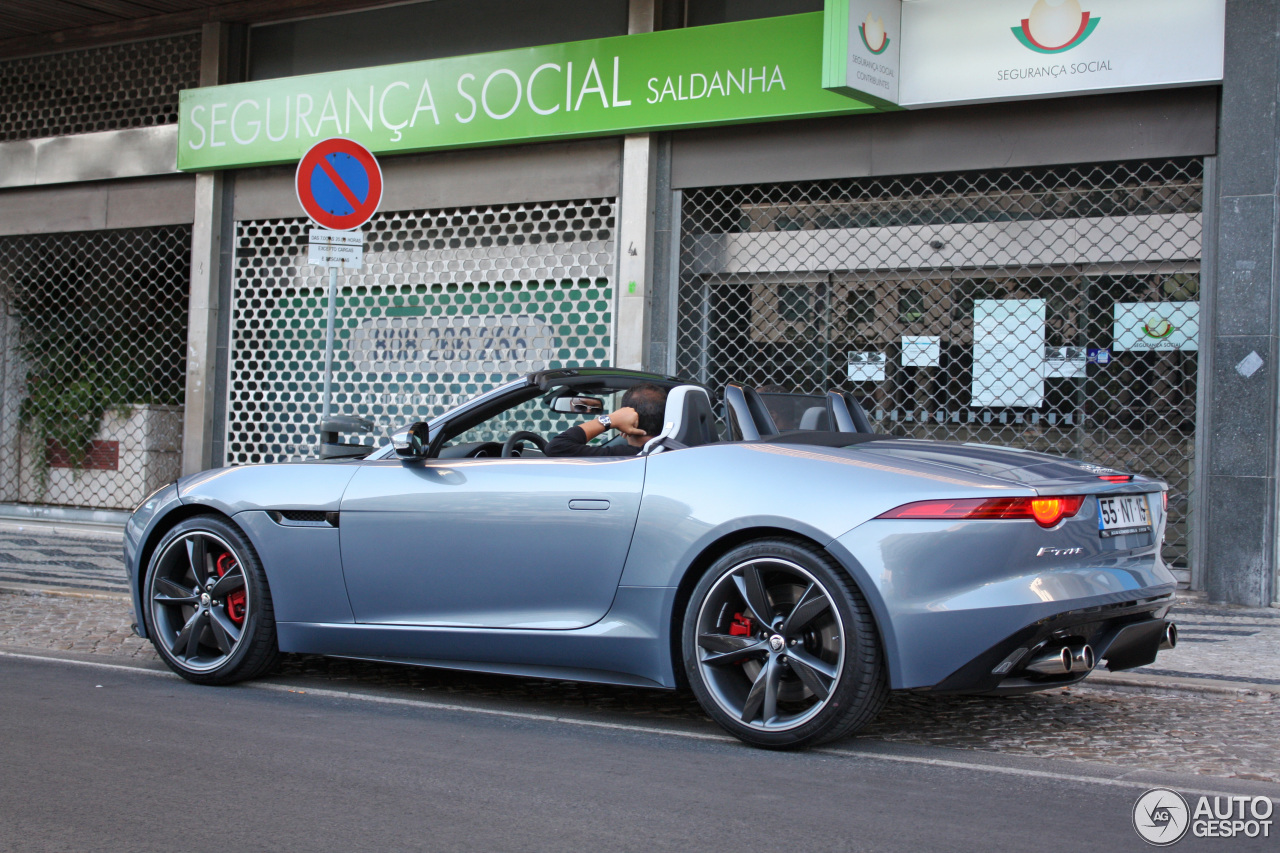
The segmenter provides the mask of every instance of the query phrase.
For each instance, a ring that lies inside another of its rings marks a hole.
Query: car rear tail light
[[[1125,474],[1113,474],[1111,475],[1099,475],[1098,479],[1108,482],[1119,483],[1129,482],[1133,479],[1133,475]]]
[[[1083,504],[1084,496],[1038,497],[942,500],[930,500],[904,504],[877,517],[885,519],[958,520],[1033,520],[1042,527],[1051,528],[1061,520],[1075,515]]]

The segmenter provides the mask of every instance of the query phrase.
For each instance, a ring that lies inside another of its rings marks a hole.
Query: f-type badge
[[[1083,553],[1083,547],[1064,548],[1060,547],[1050,547],[1046,546],[1039,549],[1036,554],[1037,557],[1047,556],[1062,557],[1075,556]]]

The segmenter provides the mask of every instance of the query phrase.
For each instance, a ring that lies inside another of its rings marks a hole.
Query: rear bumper
[[[1039,651],[1056,647],[1090,645],[1100,665],[1114,671],[1145,665],[1154,661],[1163,638],[1174,596],[1169,594],[1099,607],[1090,607],[1058,614],[1030,625],[996,643],[927,691],[939,693],[1023,693],[1069,685],[1084,679],[1089,673],[1085,671],[1053,676],[1028,673],[1024,667]]]

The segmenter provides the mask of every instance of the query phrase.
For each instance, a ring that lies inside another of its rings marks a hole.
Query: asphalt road
[[[1131,828],[1131,808],[1142,787],[1088,776],[1086,765],[1022,760],[1015,765],[988,754],[918,747],[865,755],[856,739],[816,753],[768,753],[721,740],[708,729],[664,733],[658,724],[607,726],[539,716],[432,705],[375,695],[359,699],[269,685],[205,689],[152,671],[0,656],[0,851],[446,850],[451,851],[656,850],[737,851],[974,850],[1149,850]],[[1197,840],[1187,837],[1175,850],[1277,850],[1280,840]],[[1203,789],[1214,781],[1188,776],[1185,788]]]

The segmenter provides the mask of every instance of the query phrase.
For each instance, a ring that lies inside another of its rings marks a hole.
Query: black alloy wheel
[[[166,664],[185,679],[202,684],[227,684],[255,677],[270,669],[279,657],[272,606],[266,579],[255,550],[239,530],[221,517],[201,515],[182,521],[166,534],[153,553],[144,586],[149,634],[153,644]]]
[[[797,748],[841,737],[868,723],[884,705],[888,692],[878,637],[866,600],[829,556],[803,542],[779,539],[747,543],[725,554],[705,574],[694,591],[685,615],[682,645],[686,675],[703,709],[725,729],[748,744],[772,748]]]

